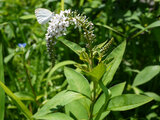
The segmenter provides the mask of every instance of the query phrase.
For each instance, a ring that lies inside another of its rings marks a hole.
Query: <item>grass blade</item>
[[[0,81],[0,86],[6,93],[16,104],[19,109],[20,107],[20,109],[26,117],[27,118],[30,120],[34,120],[32,118],[32,114],[28,109],[22,102],[22,101],[13,94],[10,89],[6,86]]]
[[[125,37],[125,35],[118,31],[107,25],[103,25],[99,23],[95,24],[98,26],[100,26],[106,28],[116,33],[118,34],[116,35],[119,35],[123,37]]]
[[[4,120],[4,116],[5,106],[5,96],[4,92],[2,88],[0,88],[0,120]],[[4,82],[4,74],[3,65],[3,61],[2,48],[2,44],[0,41],[0,80],[3,84]]]

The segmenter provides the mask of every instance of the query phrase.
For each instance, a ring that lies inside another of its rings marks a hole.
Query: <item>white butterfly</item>
[[[40,24],[45,24],[46,23],[50,20],[54,13],[47,9],[41,8],[37,8],[35,11],[35,13],[37,20]]]

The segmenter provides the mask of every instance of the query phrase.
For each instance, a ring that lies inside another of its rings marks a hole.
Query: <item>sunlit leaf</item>
[[[105,72],[106,70],[107,69],[105,64],[101,63],[98,65],[94,68],[93,68],[91,72],[87,72],[87,75],[91,77],[92,80],[98,82],[101,78]]]
[[[83,98],[84,96],[78,93],[70,91],[65,91],[67,90],[63,91],[59,93],[51,99],[46,102],[43,107],[39,109],[37,113],[35,113],[34,118],[38,118],[42,116],[46,115],[52,112],[57,109],[58,109],[58,107],[62,106],[62,107],[67,104],[75,100],[77,100]]]
[[[113,98],[114,97],[122,94],[124,90],[126,82],[122,82],[124,83],[120,83],[115,85],[110,88],[109,88],[111,92],[111,96],[112,94],[111,98]]]
[[[33,95],[27,92],[15,92],[17,93],[13,93],[21,100],[27,100],[34,101],[35,100]]]
[[[112,98],[109,102],[107,110],[116,111],[122,111],[129,110],[135,108],[136,108],[149,102],[153,100],[153,99],[147,96],[142,95],[130,94],[122,94],[124,95],[117,96]]]
[[[155,100],[160,102],[160,96],[157,94],[153,92],[144,92],[144,94],[154,99]]]
[[[121,95],[123,91],[125,86],[125,82],[117,84],[110,88],[111,94],[111,98],[117,96]],[[98,99],[96,102],[94,106],[93,113],[94,115],[99,111],[103,104],[105,104],[105,94],[103,93]],[[105,110],[104,114],[103,112],[100,118],[101,118],[101,119],[105,117],[105,116],[109,114],[109,111],[106,112]]]
[[[82,48],[77,44],[68,40],[62,39],[57,39],[60,41],[65,45],[68,47],[74,52],[78,55],[80,55],[81,52],[85,50],[86,49]]]
[[[156,21],[147,26],[146,29],[152,29],[150,28],[160,27],[160,20]]]
[[[36,18],[35,15],[29,14],[27,15],[21,16],[20,19],[26,20],[31,19],[35,19]]]
[[[108,102],[111,96],[111,93],[109,89],[105,86],[104,85],[102,81],[102,80],[99,81],[99,85],[103,91],[103,92],[105,96],[104,101],[105,101],[104,104],[103,103],[97,114],[95,120],[99,120],[101,117],[101,116],[108,104]]]
[[[126,41],[123,41],[120,45],[113,50],[107,57],[106,60],[109,58],[114,58],[112,62],[111,68],[107,71],[106,72],[103,77],[102,80],[104,84],[104,85],[108,85],[112,80],[114,76],[114,75],[118,68],[121,62],[125,49],[126,45]]]
[[[88,80],[81,74],[70,68],[65,67],[64,72],[68,82],[70,90],[76,91],[89,97],[91,97],[91,93]]]
[[[85,77],[81,74],[70,68],[66,68],[64,69],[65,75],[66,77],[69,85],[69,89],[80,93],[90,98],[91,98],[91,93],[89,83]],[[84,98],[82,99],[81,99],[77,101],[75,101],[71,103],[66,106],[66,110],[72,114],[78,119],[88,119],[88,114],[90,106],[90,101],[88,99]],[[78,109],[78,111],[75,111],[75,109]]]
[[[10,54],[4,58],[4,63],[6,64],[14,57],[15,53],[12,53]]]
[[[37,117],[37,119],[50,120],[74,120],[72,118],[63,113],[49,113],[51,114],[47,114],[43,116]]]
[[[76,62],[68,60],[66,61],[64,61],[57,64],[51,69],[47,77],[47,85],[48,83],[49,82],[51,77],[55,71],[59,68],[67,65],[76,64]]]
[[[153,66],[149,66],[145,67],[142,71],[138,73],[134,80],[133,85],[134,86],[142,85],[143,84],[149,81],[157,75],[160,71],[160,66],[159,65],[155,65]]]
[[[85,109],[88,107],[88,108],[90,107],[86,105],[85,107],[84,103],[85,103],[84,99],[79,99],[81,100],[77,100],[70,103],[65,106],[65,110],[67,114],[71,116],[74,115],[74,117],[78,119],[79,120],[84,119],[88,119],[89,118],[88,114],[89,110]]]

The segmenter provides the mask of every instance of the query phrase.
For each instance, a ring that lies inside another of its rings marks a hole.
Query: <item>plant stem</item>
[[[36,99],[36,94],[32,85],[30,77],[28,71],[26,67],[26,65],[24,65],[25,70],[29,84],[31,88],[33,94]]]
[[[96,84],[93,80],[93,89],[92,102],[90,108],[90,113],[89,120],[93,120],[93,110],[96,99]],[[93,58],[94,60],[93,55],[92,49],[90,46],[89,50],[90,48],[90,64],[89,62],[90,66],[89,64],[90,68],[90,71],[92,71],[93,67]]]
[[[36,104],[38,105],[36,98],[37,96],[36,97],[36,92],[35,92],[31,82],[31,78],[30,78],[26,65],[24,55],[23,56],[23,63],[26,74],[29,84],[31,88],[32,92],[33,93]]]
[[[64,11],[64,0],[61,0],[61,10]]]
[[[90,108],[90,113],[89,120],[93,120],[93,110],[96,99],[96,84],[97,83],[93,82],[93,91],[92,102]]]

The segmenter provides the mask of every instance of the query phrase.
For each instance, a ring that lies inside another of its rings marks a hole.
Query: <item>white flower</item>
[[[66,11],[61,11],[60,14],[55,14],[51,19],[49,23],[48,30],[47,29],[46,39],[50,39],[52,37],[57,37],[55,38],[62,36],[62,35],[66,35],[66,33],[65,33],[67,29],[66,28],[70,26],[70,22],[67,20],[69,20],[68,16],[71,12],[71,10],[64,10]]]

